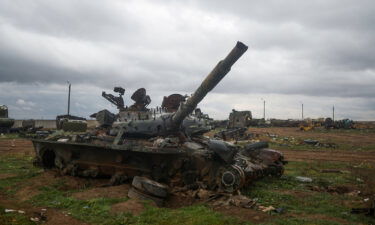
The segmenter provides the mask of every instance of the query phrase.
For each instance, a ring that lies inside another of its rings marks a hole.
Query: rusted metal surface
[[[214,137],[222,139],[226,141],[235,140],[245,140],[252,136],[246,133],[247,129],[247,128],[242,127],[244,128],[236,128],[228,129],[221,131],[220,131],[214,135]]]
[[[227,123],[227,128],[231,129],[234,128],[245,128],[250,126],[250,123],[252,119],[252,116],[251,111],[237,111],[233,109],[229,116],[228,125]]]
[[[177,111],[181,103],[185,101],[186,98],[187,97],[180,94],[173,94],[166,97],[164,97],[163,100],[162,105],[161,107],[165,109],[167,110],[165,111],[172,113]]]
[[[131,107],[130,105],[130,110],[139,111],[148,111],[148,109],[146,107],[151,103],[151,99],[149,95],[146,94],[146,89],[144,88],[140,88],[132,94],[131,99],[135,101],[135,102]]]
[[[116,116],[116,120],[109,126],[101,126],[92,132],[69,135],[63,134],[52,135],[44,140],[33,140],[37,158],[36,163],[46,168],[57,167],[64,173],[74,175],[90,177],[111,177],[116,183],[130,179],[135,176],[145,176],[166,184],[170,187],[202,188],[222,192],[227,192],[231,193],[259,178],[270,175],[279,176],[283,173],[283,167],[284,159],[281,153],[267,148],[261,145],[240,147],[233,145],[222,140],[212,140],[201,135],[205,130],[205,115],[196,109],[197,105],[217,84],[229,71],[231,67],[247,49],[245,45],[239,42],[227,57],[218,64],[189,99],[178,108],[176,112],[167,112],[163,107],[142,111],[134,111],[124,106]],[[148,101],[145,90],[139,89],[133,100],[146,106]],[[191,113],[195,110],[195,114]]]
[[[111,94],[107,94],[107,93],[103,91],[102,94],[102,96],[113,104],[116,105],[119,110],[123,110],[124,108],[124,101],[122,96],[124,95],[125,91],[125,89],[121,87],[115,87],[114,90],[114,92],[119,93],[119,96],[115,96]]]

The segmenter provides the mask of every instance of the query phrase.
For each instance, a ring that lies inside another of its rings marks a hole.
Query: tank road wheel
[[[166,198],[168,195],[168,187],[165,185],[144,177],[135,176],[133,179],[132,184],[132,186],[145,193],[151,194],[151,195],[162,198]]]
[[[55,161],[56,155],[54,151],[50,149],[45,149],[41,155],[41,163],[43,167],[43,168],[48,169],[53,169],[51,168],[55,167]]]
[[[269,167],[270,175],[277,177],[281,177],[283,175],[284,171],[283,163],[281,161],[277,161],[273,164],[275,165],[270,165]]]
[[[221,190],[226,192],[231,193],[237,190],[242,187],[245,182],[245,176],[244,172],[240,167],[235,165],[231,165],[230,167],[223,167],[219,169],[217,175],[218,173],[217,181]]]
[[[142,192],[133,187],[131,187],[128,192],[128,197],[133,199],[144,200],[150,200],[156,203],[157,206],[163,206],[164,204],[164,199],[153,196],[150,195]]]

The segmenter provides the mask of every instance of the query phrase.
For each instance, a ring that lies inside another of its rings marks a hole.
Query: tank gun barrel
[[[215,67],[207,76],[205,79],[193,94],[185,103],[181,104],[179,108],[173,116],[172,119],[172,128],[176,129],[180,126],[182,122],[188,115],[192,113],[197,106],[203,99],[207,94],[209,92],[219,83],[230,70],[232,65],[248,50],[248,46],[238,41],[236,45],[226,57],[226,58],[220,61]]]

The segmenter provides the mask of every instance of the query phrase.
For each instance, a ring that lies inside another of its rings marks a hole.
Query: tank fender
[[[207,144],[208,144],[209,149],[216,153],[220,158],[226,162],[226,163],[231,164],[233,161],[234,156],[237,152],[238,151],[236,147],[229,144],[228,143],[221,140],[209,140]]]
[[[286,164],[286,162],[282,153],[278,151],[271,149],[265,148],[261,148],[263,149],[258,149],[253,152],[255,153],[253,156],[259,159],[264,163],[268,165],[275,163],[282,162],[280,163]]]

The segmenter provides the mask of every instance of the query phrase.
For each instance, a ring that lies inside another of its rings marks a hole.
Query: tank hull
[[[6,118],[0,118],[0,132],[5,132],[9,131],[9,130],[14,124],[14,119]]]
[[[116,146],[110,144],[102,145],[41,140],[35,139],[33,143],[36,153],[36,164],[47,169],[57,168],[64,174],[73,176],[110,178],[113,184],[122,183],[136,176],[145,176],[167,184],[171,187],[193,187],[202,186],[207,189],[228,192],[233,192],[245,186],[249,185],[254,181],[266,176],[280,176],[283,172],[284,159],[281,153],[267,148],[261,148],[238,152],[228,148],[225,142],[215,140],[214,142],[207,144],[200,142],[189,142],[177,147],[159,147],[147,146],[142,143],[132,143],[128,145]],[[222,150],[227,152],[223,156]]]
[[[167,151],[154,153],[141,149],[129,150],[126,146],[118,148],[114,148],[110,145],[100,145],[76,143],[66,143],[53,141],[37,140],[32,140],[36,154],[36,163],[45,168],[59,168],[63,173],[75,176],[102,177],[111,177],[117,174],[122,174],[125,176],[132,177],[136,175],[148,174],[152,174],[152,166],[172,161],[177,155],[181,155],[183,153],[176,151]],[[93,171],[90,175],[88,170]]]

